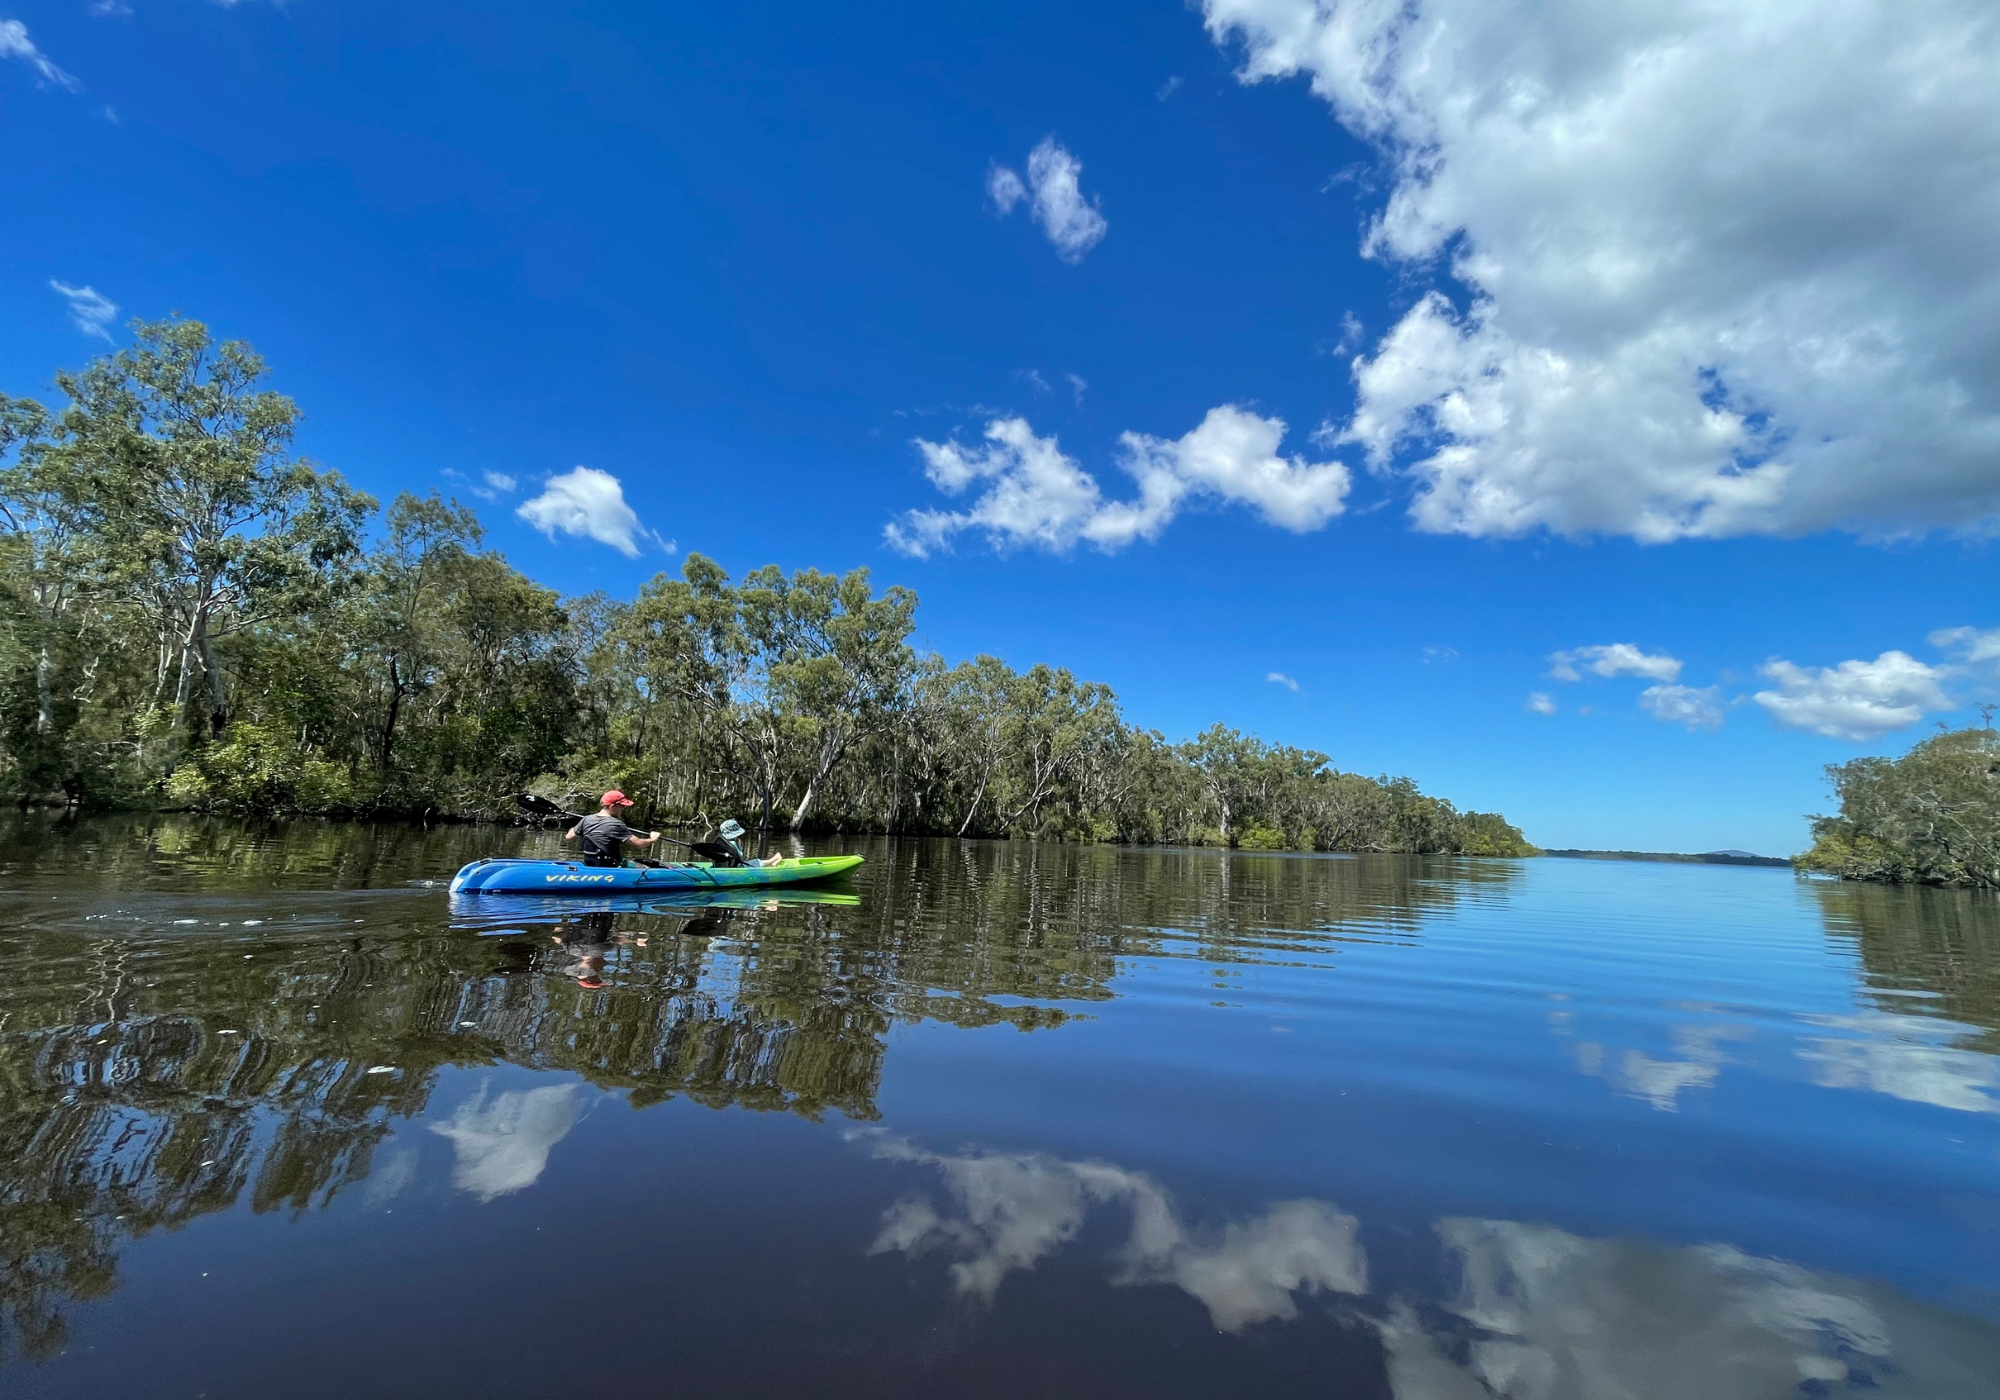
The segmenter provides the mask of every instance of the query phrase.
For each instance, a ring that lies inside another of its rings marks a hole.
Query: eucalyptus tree
[[[948,776],[948,735],[949,674],[941,658],[934,653],[912,654],[908,674],[892,693],[886,705],[884,733],[876,737],[878,746],[886,744],[890,787],[884,826],[891,833],[906,828],[928,830],[936,825],[930,817]]]
[[[452,595],[455,575],[483,542],[483,530],[474,512],[433,492],[424,498],[400,493],[387,511],[384,535],[367,557],[362,584],[352,600],[352,634],[361,665],[376,676],[383,698],[379,727],[370,736],[376,768],[385,776],[393,772],[396,736],[406,701],[434,684],[440,658],[449,644],[444,603]]]
[[[21,454],[0,473],[0,528],[5,528],[8,559],[8,583],[27,607],[29,635],[7,639],[32,656],[36,699],[35,733],[47,736],[55,727],[53,698],[55,630],[77,596],[83,573],[68,512],[64,511],[62,494],[27,446],[42,439],[47,417],[38,402],[0,397],[0,461]]]
[[[18,782],[24,792],[39,795],[61,789],[76,793],[90,771],[105,768],[121,742],[144,737],[144,725],[132,726],[129,714],[92,715],[94,704],[107,697],[130,701],[125,683],[131,630],[103,584],[102,549],[84,525],[78,505],[86,490],[69,465],[49,452],[48,417],[39,403],[0,395],[0,530],[0,661],[9,679],[3,726]]]
[[[1038,664],[1014,679],[1003,732],[1009,782],[1005,814],[998,819],[1001,831],[1022,823],[1029,832],[1038,829],[1042,806],[1057,792],[1059,785],[1073,779],[1121,725],[1116,699],[1107,685],[1078,681],[1067,669]]]
[[[776,796],[784,759],[781,718],[770,708],[764,665],[743,625],[738,594],[722,567],[697,552],[685,559],[679,580],[662,573],[646,584],[633,604],[618,611],[607,636],[630,673],[633,695],[626,698],[645,712],[647,733],[656,736],[663,753],[654,778],[655,801],[665,798],[666,754],[675,751],[690,769],[686,811],[699,814],[716,778],[727,781],[746,767],[766,817]]]
[[[1181,748],[1182,757],[1199,776],[1218,819],[1217,824],[1223,843],[1232,844],[1236,820],[1251,795],[1252,781],[1250,769],[1254,740],[1247,741],[1239,732],[1217,723]]]
[[[789,824],[795,832],[803,827],[816,797],[861,736],[882,725],[898,693],[913,679],[916,659],[906,640],[914,627],[916,595],[906,588],[894,587],[875,597],[866,567],[838,577],[808,568],[787,577],[773,564],[746,576],[739,591],[743,631],[755,645],[765,702],[790,714],[804,743],[803,787]]]
[[[228,683],[216,644],[271,619],[310,612],[339,594],[373,501],[290,450],[300,416],[292,400],[263,386],[265,362],[241,341],[215,341],[201,322],[177,319],[136,324],[134,345],[56,379],[70,403],[52,420],[47,444],[38,453],[64,493],[62,507],[100,558],[104,585],[148,620],[157,641],[156,703],[172,678],[175,716],[189,707],[199,670],[210,732],[220,734],[231,715]]]
[[[958,771],[961,786],[969,783],[971,790],[954,834],[963,837],[971,831],[1006,752],[1005,728],[1014,698],[1016,674],[999,658],[983,654],[948,671],[936,683],[943,692],[938,701],[943,720],[945,752],[940,759]]]

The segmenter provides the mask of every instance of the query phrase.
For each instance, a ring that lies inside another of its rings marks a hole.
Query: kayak
[[[790,858],[773,865],[728,867],[696,862],[641,866],[593,867],[578,861],[496,858],[479,859],[460,868],[450,884],[451,895],[501,893],[568,894],[601,894],[610,891],[707,890],[786,885],[829,878],[859,867],[865,858],[855,855]]]

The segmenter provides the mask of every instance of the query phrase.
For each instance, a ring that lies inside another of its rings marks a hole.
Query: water
[[[450,902],[439,880],[464,859],[550,843],[547,833],[124,820],[0,835],[0,1385],[12,1396],[935,1396],[1695,1397],[2000,1395],[2000,905],[1984,894],[1801,883],[1785,871],[1636,864],[1304,857],[871,840],[862,874],[828,898],[720,907]]]

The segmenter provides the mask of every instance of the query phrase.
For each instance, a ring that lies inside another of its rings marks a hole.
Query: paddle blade
[[[547,799],[533,793],[522,793],[515,796],[514,801],[525,810],[543,816],[557,816],[566,815],[561,807]]]

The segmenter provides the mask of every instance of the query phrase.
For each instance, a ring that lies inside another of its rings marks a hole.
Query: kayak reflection
[[[800,906],[860,907],[862,897],[849,889],[777,888],[589,896],[555,896],[513,895],[502,903],[476,896],[454,895],[448,900],[453,927],[477,931],[507,928],[525,923],[560,922],[588,915],[649,914],[666,915],[705,910],[774,910]]]

